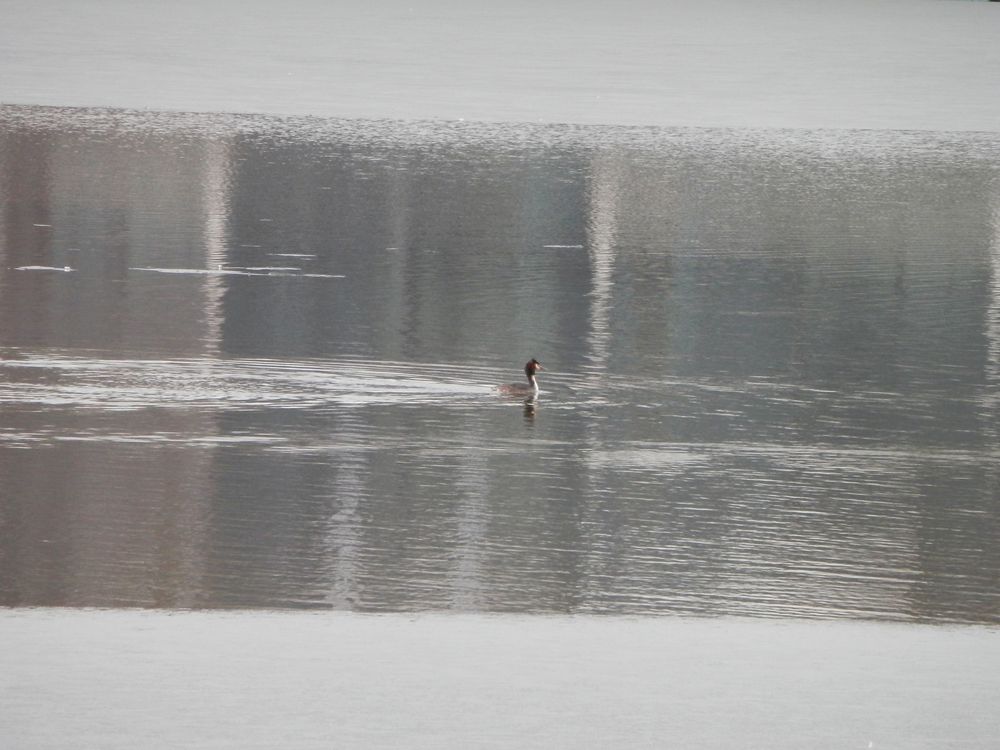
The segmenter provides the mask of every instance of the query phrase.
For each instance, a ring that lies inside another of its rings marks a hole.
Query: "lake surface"
[[[1,103],[217,112],[224,111],[334,117],[686,126],[910,129],[1000,131],[998,5],[962,0],[758,0],[752,4],[735,0],[619,0],[614,3],[510,0],[500,3],[477,0],[373,0],[364,4],[318,0],[177,0],[168,4],[105,0],[3,0],[6,22],[0,26]]]
[[[489,616],[471,614],[361,615],[354,613],[89,611],[65,608],[0,612],[0,693],[4,708],[4,740],[17,748],[65,748],[69,736],[77,746],[128,750],[135,747],[277,748],[553,748],[661,747],[815,749],[990,750],[1000,732],[1000,658],[995,629],[936,627],[860,622],[712,618]]]
[[[0,45],[0,745],[22,748],[353,747],[992,749],[1000,732],[1000,505],[1000,118],[998,4],[957,0],[567,3],[207,1],[151,3],[4,0]],[[529,356],[543,361],[542,393],[533,403],[497,396],[496,384],[518,380]]]
[[[317,608],[338,610],[788,616],[997,625],[1000,621],[997,485],[1000,454],[1000,135],[915,132],[669,129],[277,118],[6,106],[0,110],[0,416],[0,605],[201,608]],[[495,384],[518,380],[530,356],[544,363],[537,402],[498,397]]]

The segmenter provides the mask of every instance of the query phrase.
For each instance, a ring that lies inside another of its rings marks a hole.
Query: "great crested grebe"
[[[535,374],[539,370],[544,369],[536,359],[532,358],[524,367],[524,371],[528,380],[528,384],[519,383],[507,384],[498,386],[498,390],[501,394],[513,396],[526,397],[534,397],[538,395],[539,389]]]

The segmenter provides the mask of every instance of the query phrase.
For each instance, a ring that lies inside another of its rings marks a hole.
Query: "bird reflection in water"
[[[533,423],[536,414],[537,400],[537,396],[532,396],[524,400],[523,416],[524,416],[526,422]]]

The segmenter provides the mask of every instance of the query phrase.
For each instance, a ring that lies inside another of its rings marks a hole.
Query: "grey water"
[[[207,1],[155,3],[0,0],[0,744],[12,747],[390,747],[993,748],[1000,729],[998,494],[1000,347],[1000,120],[996,3],[955,0],[567,3]],[[496,394],[532,356],[542,360],[541,395],[531,403]]]
[[[731,615],[994,625],[1000,623],[998,492],[1000,453],[1000,137],[996,133],[652,128],[338,119],[4,106],[0,122],[0,605],[23,606],[282,609],[607,614]],[[532,402],[498,396],[495,385],[518,380],[528,357],[542,361],[541,395]]]
[[[943,131],[995,131],[1000,128],[1000,97],[995,72],[1000,63],[995,4],[969,0],[759,0],[749,3],[738,0],[619,0],[615,3],[567,1],[373,0],[364,4],[323,0],[179,0],[169,3],[136,3],[125,0],[3,0],[0,30],[0,103],[123,107],[161,111],[225,111],[334,117],[681,126],[916,129]]]

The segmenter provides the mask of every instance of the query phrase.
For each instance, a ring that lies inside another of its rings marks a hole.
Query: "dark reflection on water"
[[[1000,137],[925,133],[694,131],[264,119],[6,107],[0,118],[0,605],[331,608],[370,610],[457,609],[474,611],[723,613],[999,623],[1000,619],[1000,414]],[[515,379],[530,355],[546,365],[537,404],[497,398],[491,385]]]

